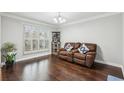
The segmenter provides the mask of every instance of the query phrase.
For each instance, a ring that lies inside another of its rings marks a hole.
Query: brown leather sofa
[[[60,48],[58,52],[59,59],[60,58],[61,58],[71,62],[73,62],[73,53],[74,55],[73,51],[77,49],[80,45],[80,43],[67,42],[69,43],[65,43],[64,48]],[[71,44],[72,48],[73,46],[72,51],[69,52],[64,49],[67,44]]]
[[[89,49],[89,51],[85,54],[80,53],[78,50],[78,49],[82,44],[78,42],[77,43],[69,42],[67,43],[65,43],[64,48],[60,48],[58,51],[58,57],[62,59],[66,60],[70,62],[74,62],[85,66],[90,67],[93,65],[95,59],[96,53],[96,46],[97,48],[96,44],[88,43],[82,43],[85,44]],[[72,50],[69,52],[64,49],[67,44],[71,44],[71,46],[73,46]]]

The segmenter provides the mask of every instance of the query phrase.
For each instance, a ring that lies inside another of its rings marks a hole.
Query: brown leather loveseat
[[[70,62],[74,62],[85,66],[90,67],[93,65],[95,59],[96,53],[96,46],[97,48],[96,44],[88,43],[82,43],[76,42],[78,43],[71,42],[67,42],[66,44],[65,42],[64,48],[60,48],[58,51],[58,57],[62,59],[66,60]],[[83,45],[81,44],[85,44],[88,48],[89,50],[84,54],[79,52],[78,48],[79,48]],[[66,51],[65,47],[66,47],[67,44],[70,44],[73,48],[72,47],[71,51]]]

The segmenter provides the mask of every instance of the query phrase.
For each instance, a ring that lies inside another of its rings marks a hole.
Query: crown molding
[[[10,13],[7,13],[1,12],[0,15],[6,17],[8,17],[20,20],[28,22],[37,24],[47,26],[54,28],[56,28],[56,25],[49,24],[44,22],[42,22],[38,20],[31,19],[23,17],[18,16]]]
[[[90,21],[102,18],[112,16],[114,15],[121,14],[120,12],[115,12],[117,13],[107,13],[100,15],[91,17],[84,19],[80,20],[67,23],[60,25],[60,27],[68,26],[71,25],[80,23],[84,23]]]
[[[1,16],[4,16],[16,19],[29,22],[38,24],[48,26],[56,29],[67,26],[80,23],[84,23],[90,21],[91,21],[102,18],[111,16],[119,14],[122,14],[119,12],[112,13],[114,12],[110,13],[106,13],[101,15],[95,16],[80,20],[67,23],[63,24],[58,24],[60,25],[56,24],[58,25],[49,24],[44,22],[38,21],[40,20],[35,20],[27,18],[22,17],[15,15],[14,15],[10,13],[2,13],[4,12],[0,13]]]

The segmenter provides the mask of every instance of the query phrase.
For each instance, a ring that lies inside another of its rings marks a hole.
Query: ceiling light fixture
[[[54,20],[53,18],[54,22],[59,24],[67,22],[66,21],[66,19],[60,15],[60,12],[58,12],[58,14],[55,18],[54,16]]]

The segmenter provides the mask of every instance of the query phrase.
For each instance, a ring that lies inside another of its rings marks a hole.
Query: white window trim
[[[24,34],[25,30],[25,27],[26,25],[36,27],[35,25],[27,24],[23,24],[23,54],[30,54],[42,52],[48,52],[49,50],[49,44],[48,33],[44,32],[46,31],[41,31],[47,34],[47,37],[44,38],[44,41],[48,40],[48,48],[46,48],[40,49],[39,46],[39,41],[42,39],[38,37],[38,38],[29,37],[31,38],[25,38]],[[28,39],[31,40],[31,51],[25,51],[25,40],[27,39],[28,41]],[[33,50],[33,45],[32,40],[34,40],[37,39],[38,41],[38,50]],[[41,28],[40,30],[42,30]],[[45,46],[45,45],[44,44],[44,46]]]

